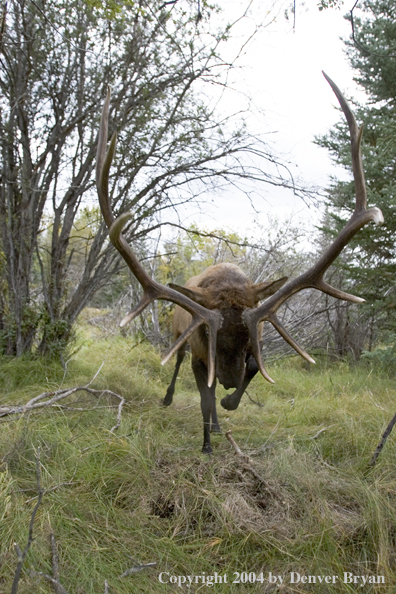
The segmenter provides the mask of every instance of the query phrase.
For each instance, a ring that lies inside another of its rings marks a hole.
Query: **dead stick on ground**
[[[55,580],[59,581],[60,574],[59,571],[59,559],[56,539],[53,533],[51,533],[50,536],[50,540],[52,556],[52,570],[53,576]]]
[[[47,495],[46,494],[54,491],[65,486],[70,486],[74,485],[74,481],[71,481],[67,482],[61,483],[50,488],[44,490],[43,495]],[[29,499],[24,502],[25,504],[26,505],[30,503],[35,500],[37,496],[36,496]]]
[[[388,437],[392,430],[396,422],[396,413],[388,425],[384,433],[383,434],[381,439],[370,461],[369,466],[374,466],[380,453],[382,450]]]
[[[54,590],[56,594],[68,594],[64,587],[60,583],[59,560],[58,549],[56,539],[54,533],[50,533],[50,538],[52,558],[52,572],[54,580],[52,583]]]
[[[25,404],[12,406],[0,406],[0,417],[3,417],[15,414],[21,414],[42,408],[55,407],[59,406],[58,402],[79,391],[84,391],[97,397],[104,395],[108,395],[119,400],[117,419],[116,424],[110,429],[111,434],[120,427],[122,411],[125,400],[123,397],[107,389],[101,390],[90,388],[90,386],[100,372],[101,366],[92,379],[84,386],[79,386],[71,388],[61,389],[51,392],[45,392],[33,398]]]
[[[252,461],[247,455],[243,454],[243,453],[234,439],[232,435],[232,434],[231,430],[228,430],[225,435],[228,440],[232,446],[234,450],[237,455],[242,457],[245,461],[249,462],[253,462]]]
[[[331,425],[331,426],[321,428],[316,434],[309,438],[312,440],[314,440],[316,439],[324,432],[328,430],[334,426],[335,425]]]
[[[34,576],[38,576],[41,577],[45,579],[50,583],[51,583],[56,594],[69,594],[67,590],[60,584],[60,582],[55,579],[51,576],[42,572],[34,571],[34,570],[30,573]]]
[[[152,562],[144,564],[138,563],[135,561],[137,564],[132,567],[128,569],[121,575],[118,577],[121,578],[126,577],[133,574],[141,571],[146,568],[153,567],[157,565],[157,562]]]
[[[247,395],[251,402],[261,408],[262,408],[264,407],[265,406],[258,401],[255,401],[250,395],[247,390],[245,390],[245,394]]]
[[[253,466],[253,461],[250,457],[243,453],[234,439],[231,430],[226,431],[226,437],[231,444],[234,449],[235,453],[245,462],[245,467],[258,481],[262,483],[270,495],[276,499],[280,499],[279,495],[268,483],[255,469]]]
[[[22,552],[16,542],[15,547],[18,557],[18,562],[12,586],[11,594],[17,594],[18,586],[23,564],[33,541],[33,527],[36,513],[41,503],[44,492],[41,486],[40,457],[40,448],[39,446],[36,456],[36,471],[38,495],[38,499],[32,513],[29,527],[28,540],[24,550]]]
[[[59,581],[55,579],[51,576],[42,572],[34,571],[32,571],[32,575],[42,577],[52,584],[54,590],[56,594],[69,594],[67,590],[62,586]]]

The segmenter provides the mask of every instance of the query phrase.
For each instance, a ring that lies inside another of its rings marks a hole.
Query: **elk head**
[[[286,277],[270,282],[253,283],[243,272],[239,267],[233,264],[221,263],[208,268],[199,275],[188,280],[185,286],[170,284],[171,287],[208,309],[218,311],[222,318],[222,323],[217,332],[216,365],[216,377],[225,388],[239,388],[245,375],[245,368],[246,360],[251,354],[251,343],[248,328],[243,320],[244,311],[256,308],[260,302],[272,295],[287,281]],[[205,329],[201,327],[200,331],[195,338],[189,340],[193,355],[207,361],[207,338]],[[174,317],[174,338],[178,336],[187,325],[188,315],[178,308]]]

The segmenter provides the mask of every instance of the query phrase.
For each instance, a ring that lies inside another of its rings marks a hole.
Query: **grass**
[[[253,459],[254,474],[247,463],[236,457],[224,435],[213,435],[214,456],[201,455],[202,427],[199,399],[188,363],[182,368],[173,406],[165,410],[158,405],[172,374],[172,364],[162,367],[157,352],[143,343],[137,347],[132,339],[91,337],[69,363],[67,373],[57,364],[26,359],[0,361],[0,406],[21,403],[44,391],[87,383],[105,362],[92,387],[110,389],[127,398],[120,428],[111,434],[118,409],[107,406],[114,403],[78,392],[59,408],[0,419],[0,593],[9,594],[17,562],[14,542],[22,549],[26,545],[32,511],[37,500],[36,459],[40,447],[41,485],[46,490],[34,524],[34,540],[25,561],[18,593],[53,593],[52,587],[38,572],[52,575],[50,537],[53,532],[58,542],[60,581],[70,594],[104,593],[107,579],[110,594],[207,591],[209,576],[228,577],[228,584],[213,584],[214,592],[350,593],[355,592],[393,592],[396,574],[396,439],[392,433],[374,469],[367,466],[384,429],[395,412],[396,389],[391,380],[358,368],[351,370],[344,364],[307,369],[295,358],[269,369],[277,384],[270,386],[257,376],[236,412],[218,409],[224,434],[230,428],[241,449]],[[385,584],[358,585],[343,582],[344,571],[357,576],[384,576]],[[340,576],[334,583],[290,583],[290,571],[305,576]],[[130,568],[155,562],[156,566],[121,577]],[[200,582],[187,587],[180,582],[184,576],[200,576]],[[283,584],[269,584],[269,572],[283,578]],[[256,583],[232,583],[241,573],[242,582],[256,576]],[[166,582],[174,575],[176,583],[160,583],[159,576]],[[218,388],[218,400],[226,391]]]

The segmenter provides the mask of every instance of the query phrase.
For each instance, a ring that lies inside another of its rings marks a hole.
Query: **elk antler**
[[[121,232],[127,221],[132,217],[132,213],[124,213],[115,219],[111,208],[108,188],[109,172],[116,145],[116,133],[112,136],[107,154],[106,149],[108,130],[108,116],[111,92],[109,88],[102,112],[98,140],[96,174],[96,182],[101,210],[105,221],[109,229],[109,235],[112,243],[119,252],[143,288],[143,296],[140,302],[121,322],[121,326],[125,325],[139,314],[155,299],[165,299],[177,304],[189,312],[193,318],[191,324],[172,346],[161,363],[166,363],[170,358],[188,339],[201,324],[206,324],[208,328],[208,386],[212,386],[215,376],[215,360],[217,332],[222,322],[222,315],[216,310],[209,310],[186,296],[169,287],[159,284],[149,276],[142,266]]]
[[[346,118],[350,131],[352,162],[356,196],[356,204],[354,212],[346,225],[335,240],[327,249],[318,262],[307,271],[285,285],[258,307],[254,309],[246,309],[243,316],[251,337],[252,349],[259,368],[264,377],[268,380],[268,375],[262,362],[260,348],[259,323],[268,320],[291,347],[312,364],[316,362],[294,340],[285,329],[276,315],[278,308],[290,297],[305,288],[316,288],[327,294],[336,298],[362,304],[365,300],[349,294],[330,286],[323,278],[324,274],[343,249],[361,228],[370,222],[381,224],[384,220],[381,210],[376,207],[367,210],[367,195],[361,153],[361,141],[363,130],[363,125],[359,128],[352,112],[346,100],[339,89],[331,79],[323,71],[323,74],[335,93]]]

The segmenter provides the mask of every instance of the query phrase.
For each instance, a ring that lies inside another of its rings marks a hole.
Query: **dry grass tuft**
[[[384,428],[393,415],[396,390],[390,381],[358,369],[351,371],[341,366],[308,371],[294,362],[276,366],[270,371],[277,383],[270,389],[257,377],[237,412],[218,411],[224,432],[230,428],[242,451],[252,459],[251,463],[236,455],[224,435],[213,435],[214,456],[201,455],[202,424],[198,396],[187,364],[181,371],[175,405],[166,410],[158,405],[172,374],[172,366],[162,368],[156,351],[142,344],[138,349],[132,339],[116,339],[87,342],[68,366],[68,374],[54,364],[20,360],[18,369],[13,361],[3,360],[0,371],[1,402],[14,404],[46,390],[87,383],[104,360],[104,365],[93,387],[111,389],[126,398],[120,428],[112,434],[117,409],[101,408],[107,401],[77,395],[68,408],[47,410],[2,420],[0,447],[0,592],[9,592],[17,562],[14,543],[25,546],[32,511],[37,500],[35,464],[39,446],[44,497],[35,520],[33,541],[21,577],[18,593],[51,592],[51,586],[36,573],[52,574],[50,535],[55,534],[58,545],[60,581],[71,594],[103,593],[106,579],[111,593],[187,591],[175,585],[159,583],[160,571],[179,576],[227,574],[230,581],[235,572],[254,572],[263,582],[215,584],[212,589],[218,593],[304,592],[349,594],[353,591],[391,593],[396,576],[396,441],[392,433],[374,469],[367,465]],[[366,576],[383,575],[387,584],[363,587],[339,582],[332,584],[288,584],[291,570],[306,575],[343,575],[343,571]],[[268,572],[285,577],[279,589],[268,583]],[[203,592],[202,583],[189,587],[188,592]]]

